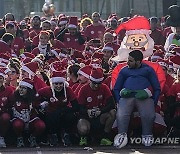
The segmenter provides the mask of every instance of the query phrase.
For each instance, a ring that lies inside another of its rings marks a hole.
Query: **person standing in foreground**
[[[141,118],[142,126],[142,143],[146,146],[151,146],[153,141],[152,128],[155,117],[155,105],[157,104],[160,93],[160,85],[156,74],[153,69],[148,64],[142,63],[143,57],[143,53],[139,50],[134,50],[129,53],[127,64],[120,72],[117,79],[113,90],[115,95],[116,101],[118,104],[117,116],[118,132],[114,139],[114,147],[121,148],[126,145],[128,141],[127,134],[130,117],[134,107],[137,108]]]

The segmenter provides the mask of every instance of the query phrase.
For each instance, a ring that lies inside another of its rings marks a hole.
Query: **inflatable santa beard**
[[[111,60],[117,63],[124,61],[127,61],[129,54],[132,50],[136,50],[137,49],[142,51],[144,59],[152,55],[153,54],[154,42],[152,38],[150,36],[151,30],[143,29],[139,29],[141,30],[132,30],[126,31],[126,35],[121,43],[121,45],[117,53],[119,54]]]

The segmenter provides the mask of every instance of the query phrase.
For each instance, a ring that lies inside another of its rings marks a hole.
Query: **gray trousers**
[[[152,135],[152,129],[155,118],[155,110],[154,103],[153,99],[149,98],[148,98],[144,100],[139,100],[135,98],[121,98],[118,105],[117,116],[117,122],[119,135],[121,133],[127,133],[130,119],[131,114],[134,108],[135,107],[136,107],[139,113],[141,119],[142,127],[142,135]]]

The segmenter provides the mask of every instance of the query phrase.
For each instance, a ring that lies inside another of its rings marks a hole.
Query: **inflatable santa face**
[[[126,34],[123,40],[119,49],[118,50],[118,55],[111,60],[117,63],[118,63],[122,61],[126,61],[130,52],[133,50],[138,49],[142,51],[144,58],[146,58],[152,55],[153,54],[154,42],[152,38],[150,36],[151,31],[150,29],[150,25],[148,19],[142,16],[137,16],[122,24],[117,28],[115,32],[116,32],[117,35],[122,29],[124,29],[126,30]]]

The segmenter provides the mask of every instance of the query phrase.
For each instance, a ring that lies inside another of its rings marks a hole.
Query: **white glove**
[[[93,118],[94,117],[93,114],[92,109],[88,109],[87,111],[88,115],[89,118]]]
[[[43,101],[40,105],[41,110],[42,109],[45,109],[47,107],[49,103],[47,101]]]

